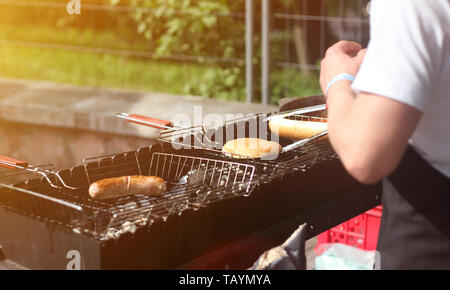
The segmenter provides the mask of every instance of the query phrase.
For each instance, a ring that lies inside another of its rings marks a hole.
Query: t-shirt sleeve
[[[434,85],[439,75],[440,58],[441,52],[439,48],[440,35],[439,22],[432,5],[428,3],[432,1],[414,0],[374,0],[371,7],[371,38],[365,58],[357,75],[352,87],[357,92],[366,92],[384,96],[414,107],[423,111],[432,98]]]

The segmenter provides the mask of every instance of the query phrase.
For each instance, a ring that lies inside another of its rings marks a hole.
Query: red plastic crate
[[[319,245],[333,243],[340,243],[366,250],[376,250],[377,243],[380,224],[382,211],[382,206],[379,206],[366,212],[327,231],[319,235],[317,245],[315,249],[317,253]]]

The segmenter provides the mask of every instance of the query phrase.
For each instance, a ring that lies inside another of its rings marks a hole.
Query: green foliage
[[[137,24],[137,31],[141,34],[153,44],[155,48],[156,57],[165,57],[169,55],[213,56],[218,57],[234,57],[238,55],[239,42],[243,45],[242,41],[235,41],[241,39],[245,29],[243,23],[236,23],[235,19],[229,17],[231,9],[236,5],[231,3],[242,1],[236,1],[220,0],[216,1],[198,0],[131,0],[129,4],[138,8],[133,17]],[[112,0],[115,5],[121,0]]]
[[[243,60],[245,56],[245,21],[230,15],[236,11],[245,12],[245,1],[240,0],[110,0],[113,5],[129,5],[139,8],[132,16],[136,24],[136,31],[147,39],[156,59],[163,59],[172,56],[180,56],[187,55],[206,62],[207,57],[212,57],[220,59],[233,59],[241,61],[229,63],[214,62],[214,66],[206,67],[202,73],[195,78],[187,78],[184,88],[184,93],[228,100],[245,100],[245,69]],[[271,103],[276,103],[279,99],[285,97],[303,95],[297,88],[302,87],[307,93],[318,92],[317,78],[302,79],[297,71],[292,70],[285,74],[276,73],[277,77],[273,77],[271,83],[273,99]],[[296,0],[278,0],[271,2],[274,10],[293,9]],[[283,54],[279,46],[274,46],[272,50],[273,59],[278,60]],[[260,75],[258,62],[260,51],[257,49],[255,61],[256,76]],[[280,34],[284,40],[292,37],[291,32],[285,32]],[[259,84],[255,83],[255,96],[260,95]],[[257,16],[255,27],[258,35],[260,24]],[[259,1],[255,1],[255,10],[260,11]],[[259,39],[255,36],[255,47],[259,47]],[[283,76],[289,79],[283,81],[280,76]]]
[[[0,15],[0,39],[13,40],[124,50],[154,53],[154,60],[145,57],[129,56],[125,57],[58,50],[27,48],[16,49],[12,46],[4,44],[0,49],[6,57],[1,60],[0,75],[51,80],[81,84],[130,87],[232,100],[245,100],[245,67],[243,61],[245,54],[245,22],[243,18],[232,16],[237,12],[242,14],[245,10],[245,0],[82,0],[86,4],[111,4],[119,6],[132,6],[137,9],[130,13],[84,9],[81,16],[70,16],[61,8],[3,6]],[[304,95],[317,89],[317,79],[300,77],[297,70],[278,70],[274,66],[271,79],[272,103],[276,103],[279,98]],[[293,42],[292,33],[283,21],[279,23],[273,20],[272,59],[276,61],[284,61],[286,54],[285,44]],[[255,96],[260,95],[259,72],[260,46],[260,13],[255,14]],[[273,11],[284,12],[293,10],[298,0],[273,0],[272,5]],[[169,57],[182,60],[181,56],[188,56],[187,61],[166,61]],[[255,11],[260,12],[260,1],[255,1]],[[295,51],[291,45],[289,54],[295,59]],[[224,59],[234,59],[232,63],[220,61]],[[212,61],[208,62],[208,57],[212,57]],[[43,0],[31,0],[38,2]]]
[[[243,11],[244,1],[220,0],[215,1],[201,0],[130,0],[129,4],[138,8],[133,17],[137,25],[137,32],[145,37],[150,43],[156,59],[163,59],[172,56],[187,56],[206,63],[208,57],[219,59],[243,59],[245,55],[245,44],[243,38],[245,31],[244,21],[230,17],[231,12],[237,10]],[[214,68],[206,68],[199,79],[189,78],[184,87],[184,93],[224,99],[243,100],[245,96],[245,79],[242,61],[230,63],[216,63]],[[111,0],[111,4],[118,5],[121,1],[119,0]]]
[[[48,80],[57,82],[100,87],[113,87],[135,89],[156,92],[162,92],[182,95],[188,74],[190,79],[200,76],[204,69],[201,65],[183,65],[171,63],[149,61],[119,56],[75,52],[60,50],[51,50],[32,47],[19,47],[7,44],[0,44],[0,54],[4,57],[0,58],[0,76],[14,78],[38,80]]]
[[[319,77],[318,73],[312,73],[308,75],[304,75],[300,74],[298,70],[286,68],[281,70],[272,70],[271,80],[272,96],[270,100],[272,104],[277,104],[280,99],[288,97],[297,97],[310,96],[314,95],[321,94],[321,91],[318,79]]]
[[[211,98],[230,100],[245,100],[245,81],[242,75],[241,69],[236,67],[232,68],[221,68],[211,67],[204,70],[199,79],[187,82],[184,88],[184,92],[190,94],[199,95]]]
[[[361,11],[358,11],[364,9],[370,1],[371,0],[349,0],[343,1],[327,0],[326,2],[326,6],[327,14],[330,16],[341,16],[345,17],[350,12],[357,13],[361,13]]]
[[[73,52],[61,50],[51,50],[29,47],[17,47],[13,45],[4,44],[0,46],[0,54],[4,56],[0,60],[0,76],[36,80],[46,80],[81,85],[128,88],[156,92],[163,92],[177,94],[182,94],[188,91],[198,92],[194,95],[203,95],[208,97],[229,100],[242,100],[244,95],[244,79],[239,77],[239,72],[231,73],[231,77],[221,84],[214,79],[217,78],[226,79],[223,73],[223,69],[215,66],[206,67],[195,64],[187,64],[169,63],[162,61],[155,62],[147,60],[108,55]],[[272,86],[273,96],[270,103],[276,104],[281,97],[314,95],[319,92],[317,77],[312,76],[307,78],[301,77],[297,70],[274,70],[272,74]],[[236,82],[236,88],[230,92],[229,86]],[[211,82],[219,85],[215,86],[215,90],[211,91]]]

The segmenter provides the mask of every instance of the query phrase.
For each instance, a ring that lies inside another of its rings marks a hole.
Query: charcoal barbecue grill
[[[214,147],[220,136],[226,136],[226,140],[232,139],[238,128],[244,128],[245,137],[274,138],[266,122],[276,114],[255,114],[227,122],[223,127],[207,130],[200,128],[171,128],[168,123],[161,124],[165,130],[156,144],[135,151],[86,159],[82,165],[58,172],[9,158],[3,158],[0,163],[7,172],[0,179],[0,259],[5,263],[33,269],[67,269],[69,251],[80,253],[80,269],[125,269],[222,268],[227,267],[246,268],[265,250],[281,242],[300,223],[308,222],[311,237],[375,206],[380,203],[380,186],[365,187],[358,183],[345,172],[336,154],[328,142],[311,140],[284,152],[275,160],[231,158]],[[88,188],[92,182],[105,178],[136,174],[160,176],[168,182],[168,190],[160,198],[137,195],[101,201],[90,198]],[[291,111],[283,117],[324,120],[325,111]],[[263,238],[248,242],[248,237],[256,233]],[[294,142],[280,138],[279,143],[287,147]],[[6,183],[11,177],[19,176],[19,182]],[[253,136],[253,126],[257,128],[258,136]]]

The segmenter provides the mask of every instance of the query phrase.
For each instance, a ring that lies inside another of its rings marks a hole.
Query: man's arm
[[[349,173],[359,181],[368,184],[373,184],[390,175],[400,162],[409,140],[421,117],[421,112],[414,108],[396,101],[378,95],[361,93],[355,97],[349,83],[341,82],[331,91],[328,97],[328,110],[329,136],[332,144]]]
[[[340,81],[330,89],[327,96],[329,137],[332,144],[349,173],[359,181],[366,184],[373,184],[388,176],[398,165],[406,148],[408,141],[421,118],[421,112],[412,107],[382,96],[364,93],[355,96],[349,81]],[[330,49],[321,64],[321,84],[324,91],[330,80],[339,73],[347,73],[356,75],[363,59],[365,51],[358,44],[349,42],[340,42]]]

